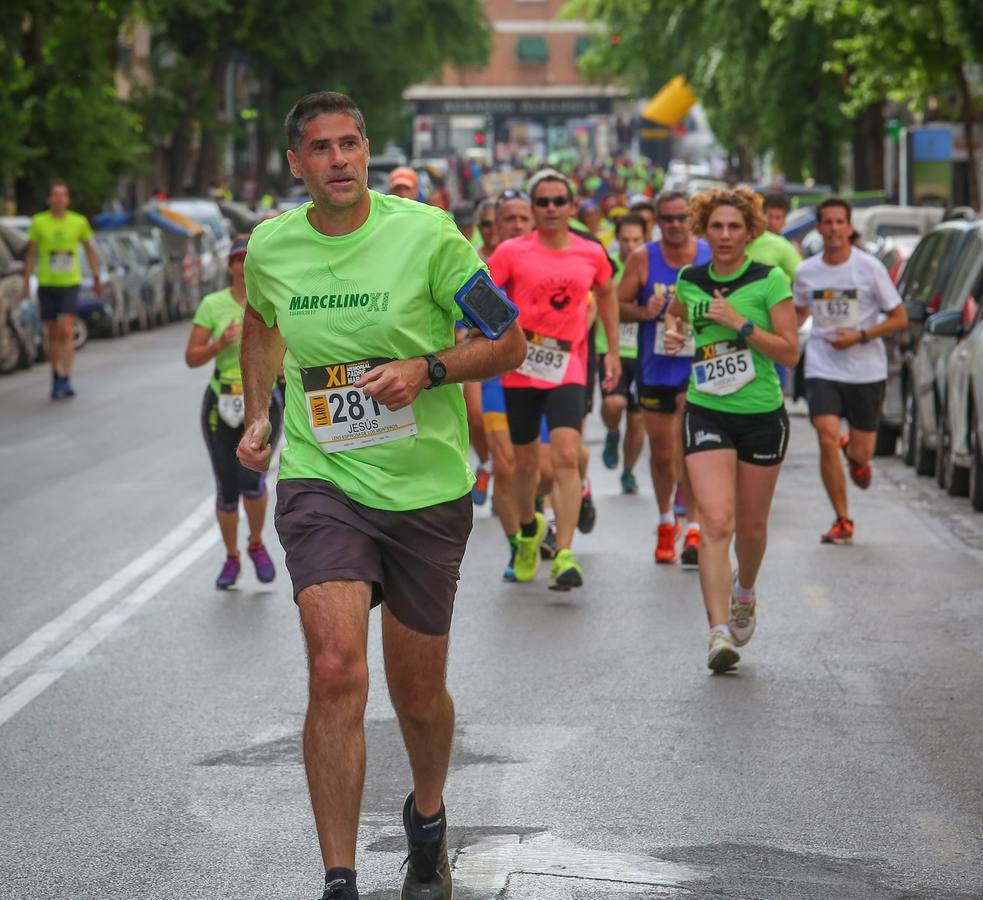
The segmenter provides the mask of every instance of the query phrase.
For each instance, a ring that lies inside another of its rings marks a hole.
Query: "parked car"
[[[898,341],[902,349],[899,379],[903,411],[901,426],[902,454],[906,463],[914,465],[919,475],[935,473],[937,440],[940,426],[939,415],[945,407],[946,380],[945,375],[948,359],[955,345],[955,336],[939,331],[929,333],[923,328],[929,316],[942,312],[962,311],[975,288],[983,263],[983,221],[944,221],[922,239],[905,268],[899,282],[899,289],[909,315],[909,329]]]
[[[196,223],[209,233],[212,240],[203,250],[212,251],[219,260],[224,261],[220,264],[221,274],[212,290],[217,290],[227,284],[227,276],[224,262],[228,257],[231,246],[232,231],[217,202],[209,198],[186,197],[169,199],[160,206],[173,211]],[[204,282],[209,283],[206,276]]]
[[[940,207],[877,205],[855,209],[851,218],[854,229],[859,235],[860,245],[869,252],[877,254],[879,241],[889,238],[899,236],[919,237],[927,233],[943,220],[944,210]]]
[[[165,271],[165,294],[169,319],[176,320],[190,316],[201,298],[201,267],[197,239],[203,230],[201,226],[185,216],[162,207],[150,206],[143,211],[144,224],[137,226],[137,230],[144,236],[159,241],[163,256]]]
[[[976,398],[980,385],[975,383],[974,370],[980,364],[973,358],[979,354],[981,333],[978,327],[983,293],[983,227],[972,230],[960,268],[955,274],[958,286],[968,289],[962,304],[935,314],[926,321],[924,344],[931,338],[952,341],[954,345],[946,357],[935,438],[935,475],[940,486],[956,497],[971,491],[974,495],[974,506],[983,509],[983,469],[974,469],[974,459],[983,456],[978,443],[979,416]]]
[[[21,355],[18,364],[27,367],[46,358],[46,338],[37,297],[37,277],[33,274],[29,280],[29,294],[26,298],[21,295],[23,282],[23,264],[27,249],[26,226],[23,230],[0,223],[0,271],[10,276],[18,271],[20,280],[16,293],[8,296],[5,306],[5,314],[0,314],[0,318],[12,330],[21,347]],[[9,344],[4,352],[10,354]]]
[[[101,297],[96,295],[94,289],[94,282],[87,255],[83,253],[79,256],[82,276],[79,299],[79,318],[86,322],[99,333],[105,336],[121,336],[130,332],[130,320],[121,282],[111,268],[110,263],[95,240],[93,245],[100,268]]]
[[[139,271],[135,271],[126,261],[124,251],[110,232],[96,232],[93,241],[93,245],[104,261],[115,291],[122,299],[123,313],[127,323],[125,331],[135,328],[142,331],[149,327],[149,317],[141,296],[141,277]]]
[[[0,374],[6,374],[25,364],[30,365],[33,360],[33,355],[28,353],[17,324],[23,284],[23,264],[17,261],[4,241],[0,241]]]
[[[123,229],[114,234],[117,242],[125,251],[127,260],[140,274],[141,299],[147,310],[150,325],[163,325],[168,321],[165,290],[165,274],[163,260],[157,255],[151,255],[138,233],[131,229]]]

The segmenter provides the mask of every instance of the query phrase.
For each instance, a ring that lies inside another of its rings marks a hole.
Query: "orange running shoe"
[[[678,522],[674,524],[660,524],[657,530],[658,540],[654,555],[656,564],[662,564],[671,565],[677,562],[676,542],[681,532],[681,527]]]
[[[821,536],[821,543],[841,545],[853,544],[854,528],[854,524],[852,520],[844,517],[838,517],[829,531]]]
[[[489,485],[493,474],[483,466],[480,466],[476,473],[476,481],[472,488],[472,495],[473,503],[478,506],[482,506],[487,501]]]
[[[699,529],[690,527],[687,531],[685,537],[681,557],[681,564],[685,567],[697,567],[699,560],[699,552],[701,537],[701,533]]]
[[[849,441],[848,435],[842,435],[840,441],[840,445],[848,465],[849,476],[855,485],[862,490],[869,488],[872,478],[872,469],[869,463],[861,465],[852,461],[847,453],[847,448]]]

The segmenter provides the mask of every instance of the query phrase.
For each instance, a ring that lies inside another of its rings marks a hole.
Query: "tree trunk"
[[[229,126],[224,116],[226,75],[229,61],[227,53],[220,53],[213,58],[209,67],[209,80],[205,96],[214,104],[214,109],[204,114],[201,120],[201,140],[193,185],[196,196],[207,196],[210,184],[219,183],[223,160],[224,139]]]
[[[972,93],[961,62],[953,68],[960,94],[962,119],[967,150],[967,157],[969,192],[970,205],[976,210],[980,210],[980,192],[976,152],[974,144],[974,125]]]
[[[190,163],[193,122],[189,115],[184,115],[179,120],[173,132],[168,157],[167,193],[171,196],[179,196],[185,193],[186,181]]]
[[[884,127],[883,108],[880,103],[875,103],[862,110],[853,123],[852,153],[855,191],[884,189]]]
[[[830,185],[834,191],[839,189],[839,174],[838,147],[833,139],[832,132],[828,124],[820,121],[817,125],[818,139],[814,155],[814,176],[817,183]]]
[[[260,78],[260,89],[258,101],[258,113],[256,139],[256,154],[252,174],[256,187],[257,198],[267,191],[271,181],[268,169],[273,147],[273,106],[271,96],[272,92],[269,77],[263,74]]]

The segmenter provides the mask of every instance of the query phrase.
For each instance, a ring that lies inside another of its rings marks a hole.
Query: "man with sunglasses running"
[[[688,487],[682,456],[682,415],[692,362],[692,341],[677,355],[670,355],[665,349],[665,313],[674,297],[679,270],[686,265],[707,263],[710,258],[709,245],[689,234],[689,200],[683,192],[668,191],[659,196],[655,203],[657,223],[661,231],[661,240],[645,244],[629,256],[618,290],[621,319],[639,323],[637,372],[639,399],[651,445],[650,466],[659,511],[658,538],[654,556],[656,564],[674,564],[680,559],[675,545],[682,530],[674,513],[673,492],[680,479]],[[687,489],[688,503],[687,513],[688,527],[682,551],[682,564],[697,566],[700,540],[699,519],[691,493]]]
[[[520,525],[514,568],[516,581],[532,581],[540,561],[539,550],[548,528],[545,517],[534,508],[539,477],[539,437],[541,416],[545,413],[554,468],[553,504],[556,517],[557,553],[551,568],[552,589],[565,591],[583,585],[583,570],[570,549],[582,502],[579,460],[582,444],[581,425],[585,407],[588,343],[588,295],[593,291],[600,319],[608,333],[617,334],[618,313],[610,263],[601,245],[572,233],[567,223],[575,208],[571,184],[563,174],[547,168],[531,178],[530,193],[536,230],[530,234],[501,244],[487,262],[492,277],[519,308],[519,321],[529,340],[527,359],[519,369],[503,376],[507,419],[516,459],[514,493]],[[606,355],[604,387],[609,390],[620,381],[620,360],[617,346]]]

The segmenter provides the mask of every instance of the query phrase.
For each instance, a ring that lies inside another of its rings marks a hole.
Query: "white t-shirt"
[[[805,377],[861,384],[881,381],[887,379],[887,361],[883,341],[875,338],[866,344],[857,344],[845,350],[837,350],[825,340],[839,329],[868,329],[877,324],[883,314],[897,307],[902,301],[883,264],[869,253],[853,248],[847,261],[838,265],[827,264],[819,254],[803,261],[797,270],[793,288],[795,307],[809,309],[813,316],[812,333],[805,350]]]

